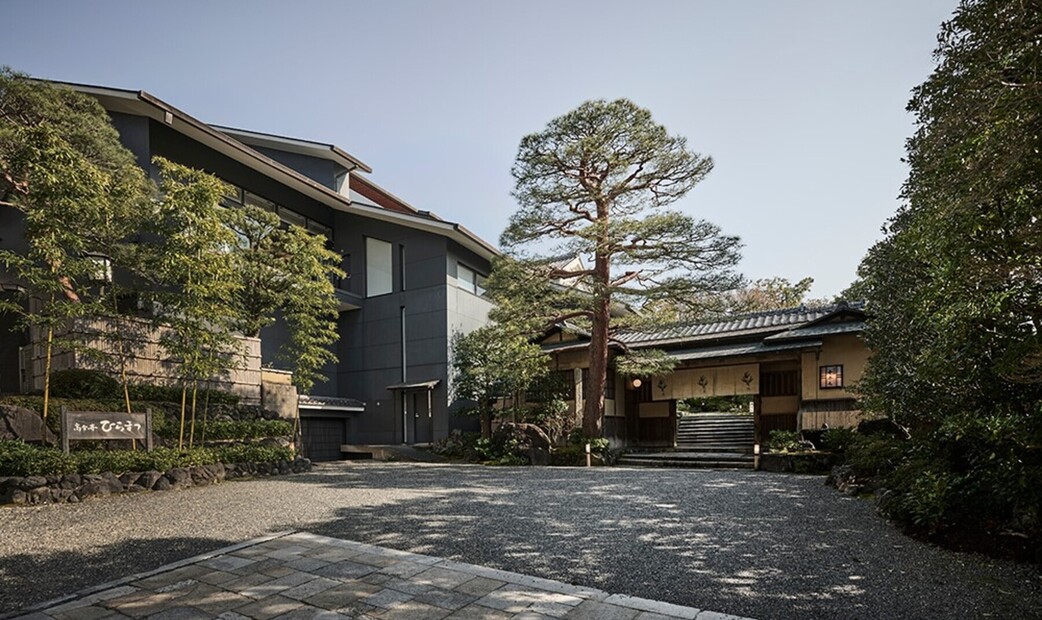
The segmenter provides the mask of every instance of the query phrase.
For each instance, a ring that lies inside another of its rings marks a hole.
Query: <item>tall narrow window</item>
[[[392,244],[381,240],[366,237],[366,296],[371,297],[392,292]]]
[[[405,258],[405,249],[404,245],[398,245],[398,262],[399,284],[399,290],[403,291],[406,290],[406,281]]]

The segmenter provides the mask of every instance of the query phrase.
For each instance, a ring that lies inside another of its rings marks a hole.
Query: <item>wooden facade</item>
[[[678,402],[690,398],[724,396],[749,396],[753,405],[756,443],[764,443],[772,431],[806,431],[857,425],[862,413],[856,408],[853,387],[865,369],[869,353],[860,337],[866,318],[859,303],[812,309],[800,308],[734,317],[718,322],[671,328],[665,333],[629,336],[629,348],[662,348],[678,362],[673,372],[662,376],[640,378],[640,387],[633,388],[632,381],[616,375],[610,379],[614,387],[607,402],[602,432],[618,446],[669,447],[676,445]],[[589,365],[585,337],[562,329],[548,335],[542,344],[552,353],[558,370],[574,372],[575,397],[570,404],[573,414],[579,419],[583,404],[583,381]]]

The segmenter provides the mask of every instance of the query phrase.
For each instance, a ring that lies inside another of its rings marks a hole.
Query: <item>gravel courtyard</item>
[[[296,529],[691,606],[760,618],[1042,618],[1042,581],[1035,567],[945,551],[908,539],[876,516],[869,502],[847,498],[824,486],[820,477],[799,477],[740,471],[624,469],[518,468],[370,463],[326,465],[307,475],[237,482],[177,492],[128,495],[79,504],[0,509],[0,613],[277,530]]]

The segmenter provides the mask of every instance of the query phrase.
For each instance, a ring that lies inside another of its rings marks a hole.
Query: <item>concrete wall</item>
[[[404,382],[439,381],[431,396],[433,437],[438,439],[447,435],[452,428],[469,428],[476,423],[472,418],[456,418],[451,407],[450,362],[450,341],[454,330],[468,331],[485,323],[490,305],[488,301],[460,290],[455,285],[456,253],[463,253],[442,236],[338,212],[335,227],[335,243],[338,250],[350,256],[351,276],[346,285],[351,293],[365,296],[365,238],[372,237],[392,244],[392,293],[366,298],[361,309],[345,312],[341,317],[340,363],[338,371],[340,394],[366,402],[366,411],[358,417],[355,441],[359,443],[400,443],[404,437],[401,395],[387,390],[387,386]],[[488,262],[468,255],[468,265],[487,274]],[[402,319],[405,324],[404,370],[403,374]]]
[[[173,361],[160,343],[165,328],[153,328],[143,321],[133,321],[127,329],[134,353],[126,361],[126,369],[130,383],[147,383],[161,385],[179,385],[178,364]],[[96,351],[101,357],[91,356],[83,352],[63,350],[59,347],[53,352],[51,371],[82,368],[102,370],[114,376],[119,376],[119,360],[111,354],[118,345],[96,335],[109,330],[108,324],[99,321],[77,321],[74,327],[75,340]],[[229,366],[211,381],[213,389],[238,394],[244,402],[256,404],[261,403],[261,364],[259,339],[240,337],[237,344],[237,353],[229,358]],[[45,337],[42,328],[32,328],[32,343],[21,349],[22,392],[43,391],[46,357]],[[64,334],[58,333],[55,337],[60,342]]]
[[[335,176],[344,169],[333,161],[274,149],[255,146],[251,148],[333,190],[337,191]]]

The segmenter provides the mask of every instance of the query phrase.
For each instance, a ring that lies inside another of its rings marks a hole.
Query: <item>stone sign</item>
[[[68,411],[63,407],[61,413],[63,450],[68,453],[70,440],[144,440],[148,451],[152,450],[152,439],[151,426],[152,418],[150,408],[143,413]]]

